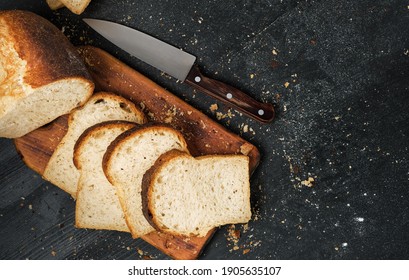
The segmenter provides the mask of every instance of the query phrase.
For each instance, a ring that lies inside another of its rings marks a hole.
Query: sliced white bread
[[[249,160],[247,156],[241,155],[211,155],[194,158],[188,154],[177,151],[170,151],[159,158],[150,170],[146,172],[143,181],[143,196],[144,213],[153,226],[160,231],[178,235],[191,236],[204,236],[213,228],[227,224],[246,223],[251,219],[249,169]]]
[[[87,7],[91,1],[92,0],[60,0],[70,11],[78,15],[82,13]]]
[[[79,228],[110,230],[129,232],[121,206],[116,192],[116,188],[108,181],[103,171],[102,164],[103,157],[109,144],[119,135],[130,128],[135,127],[135,123],[120,121],[111,121],[97,124],[85,130],[76,143],[74,149],[74,163],[80,173],[78,184],[76,199],[75,226]]]
[[[0,137],[15,138],[22,136],[46,124],[60,116],[68,113],[76,107],[81,105],[93,94],[94,86],[91,77],[77,51],[59,29],[47,20],[31,12],[15,10],[0,11]]]
[[[100,92],[95,94],[89,99],[85,105],[77,109],[70,114],[68,121],[68,131],[59,144],[52,155],[47,165],[43,174],[44,178],[70,194],[75,198],[76,196],[79,173],[75,167],[73,161],[73,154],[74,146],[80,135],[88,128],[98,123],[113,120],[125,120],[141,124],[147,121],[142,111],[135,106],[135,104],[128,100],[112,93],[104,92]]]
[[[155,162],[160,155],[174,148],[188,153],[187,145],[182,134],[176,130],[168,126],[159,124],[150,124],[144,126],[132,129],[125,132],[112,142],[108,149],[103,161],[103,165],[104,171],[109,181],[117,188],[118,194],[125,216],[127,223],[133,238],[138,238],[155,230],[145,218],[142,208],[141,187],[143,175]]]

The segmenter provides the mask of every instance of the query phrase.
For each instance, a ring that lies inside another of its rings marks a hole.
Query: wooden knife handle
[[[228,105],[232,106],[239,111],[261,122],[266,123],[270,122],[274,119],[275,113],[273,105],[269,103],[262,103],[257,101],[238,89],[216,80],[204,76],[200,71],[197,65],[194,65],[188,75],[185,81],[187,83],[198,90],[216,98]]]

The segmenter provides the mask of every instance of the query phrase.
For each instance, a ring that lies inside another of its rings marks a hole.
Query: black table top
[[[104,49],[258,147],[263,157],[251,180],[252,220],[246,225],[230,226],[221,227],[203,250],[200,259],[409,259],[409,140],[409,7],[407,1],[278,1],[123,1],[103,0],[93,1],[82,15],[78,16],[63,8],[52,13],[44,1],[2,1],[0,9],[23,9],[32,11],[50,20],[66,34],[74,45],[90,44]],[[133,240],[125,233],[76,229],[74,225],[74,200],[25,166],[10,139],[0,139],[0,259],[169,259],[165,255],[140,239]],[[226,115],[228,108],[211,98],[193,91],[189,86],[179,83],[117,48],[95,33],[80,20],[85,17],[100,18],[122,23],[160,38],[197,56],[199,64],[206,74],[235,86],[261,101],[274,103],[277,113],[275,121],[270,124],[261,124],[232,111],[233,115],[219,120],[217,112]],[[215,113],[210,107],[215,103],[220,105]]]

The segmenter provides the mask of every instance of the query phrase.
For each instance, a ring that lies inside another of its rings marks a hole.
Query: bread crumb
[[[248,249],[244,249],[243,252],[244,255],[250,252],[250,249],[246,248]]]
[[[226,118],[230,118],[230,120],[233,116],[234,118],[234,114],[233,114],[231,109],[229,109],[225,114],[221,112],[216,112],[216,116],[217,120],[221,120]],[[212,112],[214,112],[213,110]]]
[[[247,143],[246,143],[240,146],[240,153],[244,155],[247,155],[252,151],[253,147],[251,144]]]
[[[341,119],[341,116],[335,116],[335,120],[338,121]]]
[[[250,78],[253,79],[255,76],[255,74],[250,74]]]
[[[284,83],[284,87],[287,88],[289,87],[290,83],[288,81]]]
[[[212,104],[209,109],[212,111],[210,112],[213,112],[217,110],[218,110],[218,105],[216,104]]]
[[[51,254],[54,258],[57,254],[57,252],[53,250],[51,250]]]
[[[246,132],[244,133],[248,132],[248,125],[244,125],[243,128],[243,132]]]
[[[231,225],[227,228],[227,241],[231,242],[233,246],[231,251],[233,250],[237,250],[239,249],[238,244],[240,236],[241,235],[240,230],[237,230],[235,224]]]
[[[173,106],[173,107],[167,110],[165,114],[166,116],[163,121],[166,123],[171,123],[173,121],[173,117],[176,116],[177,112],[176,106]]]
[[[273,55],[278,55],[278,51],[275,49],[273,49],[272,52]]]
[[[315,181],[313,177],[309,177],[307,180],[301,181],[301,184],[306,186],[309,187],[313,187]]]

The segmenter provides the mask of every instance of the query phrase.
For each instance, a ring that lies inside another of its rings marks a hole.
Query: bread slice
[[[111,120],[124,120],[139,123],[145,123],[146,119],[142,111],[137,108],[135,104],[126,99],[112,93],[104,92],[99,92],[92,96],[85,105],[71,113],[68,120],[68,131],[59,144],[52,155],[43,173],[44,178],[70,194],[75,198],[76,196],[79,173],[73,163],[73,152],[74,146],[80,135],[89,127],[98,123]]]
[[[59,0],[46,0],[47,3],[50,8],[50,9],[55,10],[59,9],[60,8],[64,7],[64,4]]]
[[[121,205],[125,214],[125,217],[133,238],[137,238],[155,230],[145,218],[142,209],[141,187],[143,175],[155,162],[160,155],[174,148],[188,153],[187,145],[182,134],[176,130],[168,126],[159,124],[151,124],[132,129],[125,132],[112,142],[108,149],[103,161],[103,165],[104,171],[108,179],[117,189]]]
[[[83,104],[91,95],[94,89],[94,83],[77,51],[59,29],[47,20],[31,12],[15,10],[0,11],[0,137],[15,138],[22,136],[46,124],[60,116],[68,113],[76,107]]]
[[[135,123],[120,121],[110,121],[101,123],[88,128],[79,138],[74,148],[74,163],[80,173],[77,190],[76,200],[75,223],[76,227],[82,228],[112,230],[129,232],[121,206],[116,192],[116,188],[108,181],[103,171],[102,166],[103,156],[109,144],[119,135],[130,128],[135,127]]]
[[[210,230],[215,227],[227,224],[246,223],[251,219],[249,171],[249,157],[242,155],[215,155],[203,156],[195,158],[179,151],[170,151],[160,157],[143,178],[143,198],[144,212],[146,216],[158,230],[173,234],[189,236],[204,236]]]
[[[78,15],[82,13],[87,7],[91,1],[92,0],[60,0],[70,11]]]

